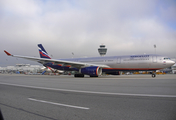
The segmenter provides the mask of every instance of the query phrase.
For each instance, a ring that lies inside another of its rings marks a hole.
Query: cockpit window
[[[170,58],[164,58],[164,60],[170,60]]]

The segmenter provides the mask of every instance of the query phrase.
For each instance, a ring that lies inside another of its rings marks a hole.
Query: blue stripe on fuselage
[[[65,66],[53,65],[53,63],[47,63],[43,65],[46,66],[59,70],[72,71],[78,71],[80,70],[76,68],[72,68]]]

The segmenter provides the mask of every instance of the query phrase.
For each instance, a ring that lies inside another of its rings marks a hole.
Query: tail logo
[[[42,45],[43,44],[38,44],[40,57],[43,58],[51,59],[46,51]]]

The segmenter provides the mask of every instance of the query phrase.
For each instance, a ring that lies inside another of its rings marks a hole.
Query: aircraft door
[[[152,56],[153,62],[156,63],[157,61],[157,56]]]

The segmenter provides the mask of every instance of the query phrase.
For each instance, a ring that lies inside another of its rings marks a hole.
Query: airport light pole
[[[156,44],[154,44],[155,52],[156,55]]]
[[[74,58],[74,53],[72,51],[72,58]]]

